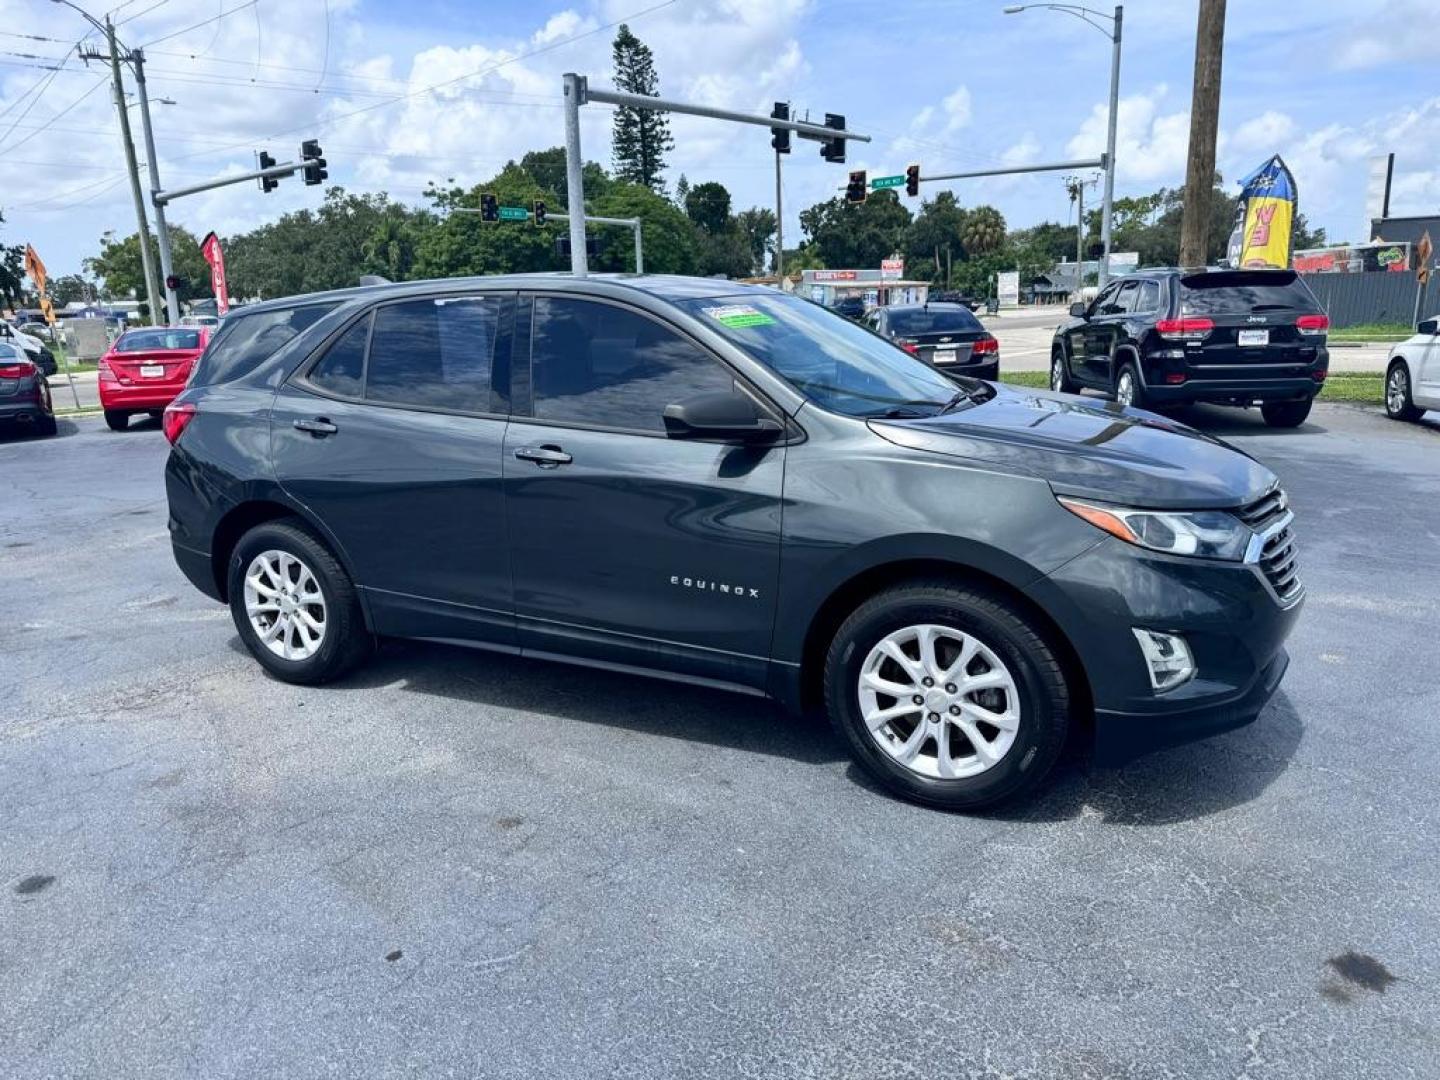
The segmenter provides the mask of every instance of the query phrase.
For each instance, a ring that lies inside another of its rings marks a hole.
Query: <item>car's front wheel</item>
[[[1393,419],[1405,421],[1416,421],[1423,415],[1423,410],[1414,405],[1408,369],[1403,360],[1395,360],[1391,365],[1387,373],[1385,387],[1385,405],[1387,415]]]
[[[1263,404],[1261,409],[1264,420],[1268,426],[1280,428],[1292,428],[1300,426],[1309,416],[1312,406],[1312,400],[1303,401],[1275,402]]]
[[[1069,724],[1070,696],[1057,656],[1040,629],[1020,610],[1000,596],[953,582],[923,580],[886,589],[857,608],[838,630],[828,651],[824,676],[827,713],[846,738],[857,763],[885,787],[909,799],[947,809],[979,809],[1032,790],[1050,770],[1063,745]]]
[[[367,656],[373,641],[365,626],[354,584],[335,556],[307,530],[292,522],[278,521],[258,525],[243,536],[234,550],[227,572],[229,602],[236,629],[250,653],[271,673],[284,681],[309,685],[326,682],[343,675]]]

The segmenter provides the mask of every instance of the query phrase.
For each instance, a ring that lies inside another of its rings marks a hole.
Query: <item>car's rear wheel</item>
[[[1146,408],[1144,388],[1134,364],[1128,362],[1122,365],[1116,378],[1114,397],[1119,404],[1129,407]]]
[[[1414,405],[1408,369],[1403,360],[1395,360],[1387,372],[1385,388],[1385,404],[1387,415],[1393,419],[1405,421],[1416,421],[1423,415],[1423,410]]]
[[[247,649],[268,671],[284,681],[316,685],[339,677],[359,663],[370,651],[373,640],[366,629],[353,582],[333,554],[311,534],[294,522],[278,521],[259,525],[245,534],[235,548],[228,567],[228,595],[234,623]]]
[[[117,410],[104,410],[104,418],[107,425],[112,431],[123,431],[127,429],[128,425],[129,417],[128,413]]]
[[[1063,745],[1069,723],[1070,695],[1055,653],[1038,627],[1012,603],[988,592],[945,581],[923,581],[888,588],[861,605],[839,628],[827,654],[825,673],[826,711],[845,736],[857,763],[885,787],[909,799],[947,809],[979,809],[1032,790],[1050,770]]]
[[[1070,375],[1064,356],[1063,348],[1057,346],[1052,349],[1052,356],[1050,376],[1050,389],[1055,392],[1072,393],[1076,392],[1076,385]]]
[[[1305,401],[1273,402],[1263,404],[1261,409],[1264,420],[1268,426],[1280,428],[1296,428],[1305,421],[1310,413],[1312,406],[1312,400]]]

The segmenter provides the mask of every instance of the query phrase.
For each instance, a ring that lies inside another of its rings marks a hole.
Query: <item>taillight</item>
[[[1173,385],[1183,384],[1187,380],[1187,375],[1182,372],[1174,372],[1165,374],[1165,383]]]
[[[1172,339],[1202,338],[1209,335],[1214,329],[1213,319],[1205,318],[1183,317],[1172,319],[1162,319],[1157,321],[1156,330],[1163,338]]]
[[[196,407],[192,402],[179,403],[173,402],[164,409],[162,424],[164,436],[171,445],[175,444],[196,414]]]
[[[1313,380],[1317,382],[1324,382],[1327,377],[1327,371],[1323,370],[1317,370],[1312,373]]]
[[[0,364],[0,377],[11,378],[21,378],[26,377],[31,374],[34,369],[34,365],[28,363],[6,364]]]
[[[918,344],[913,341],[901,339],[897,339],[895,343],[905,351],[913,355],[918,354]]]
[[[1295,325],[1298,331],[1303,334],[1310,335],[1318,335],[1323,334],[1328,330],[1329,322],[1328,317],[1323,314],[1308,314],[1297,317]]]
[[[998,340],[991,335],[987,334],[975,342],[972,347],[972,356],[997,355],[999,350]]]
[[[107,356],[102,356],[97,363],[97,375],[98,381],[109,383],[117,381],[117,377],[110,365]]]

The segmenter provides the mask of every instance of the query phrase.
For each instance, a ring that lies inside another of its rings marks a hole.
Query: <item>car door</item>
[[[409,297],[377,305],[354,321],[277,393],[272,412],[272,455],[280,485],[324,524],[349,560],[378,632],[406,636],[467,639],[515,648],[501,462],[506,416],[505,394],[492,386],[492,372],[506,385],[513,327],[514,295],[468,292]]]
[[[1416,335],[1420,344],[1416,350],[1419,354],[1412,397],[1416,405],[1429,409],[1440,409],[1440,334],[1432,333],[1428,335]],[[1430,328],[1435,326],[1434,318],[1420,325]]]
[[[1091,304],[1083,330],[1083,345],[1078,375],[1081,381],[1091,386],[1108,386],[1108,352],[1113,320],[1116,312],[1116,299],[1122,282],[1117,280],[1106,286]]]
[[[667,438],[662,414],[666,406],[706,392],[751,393],[729,368],[677,328],[648,313],[606,299],[538,294],[519,305],[518,326],[530,328],[528,366],[517,353],[516,401],[503,459],[517,619],[522,647],[527,654],[561,654],[604,662],[662,669],[757,688],[766,682],[777,583],[784,446],[752,447]]]

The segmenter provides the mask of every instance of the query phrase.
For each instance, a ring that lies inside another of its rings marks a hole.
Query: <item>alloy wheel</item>
[[[303,661],[313,656],[323,644],[326,630],[326,604],[318,581],[310,567],[294,555],[276,548],[257,554],[250,562],[244,577],[244,605],[250,625],[260,642],[275,655],[290,661]]]
[[[1014,745],[1022,717],[1016,679],[992,648],[972,635],[944,625],[924,624],[906,627],[884,636],[870,651],[861,667],[857,688],[862,718],[877,746],[900,765],[922,776],[937,779],[961,779],[977,776],[998,764]]]
[[[1130,406],[1133,402],[1135,390],[1134,379],[1129,371],[1125,371],[1120,374],[1116,391],[1116,401],[1125,406]]]
[[[1386,402],[1388,411],[1393,415],[1398,415],[1404,411],[1408,394],[1408,379],[1405,369],[1398,365],[1391,371],[1387,381],[1386,394]]]
[[[1064,378],[1063,361],[1061,357],[1057,355],[1052,358],[1051,377],[1051,387],[1052,391],[1059,392],[1063,392]]]

